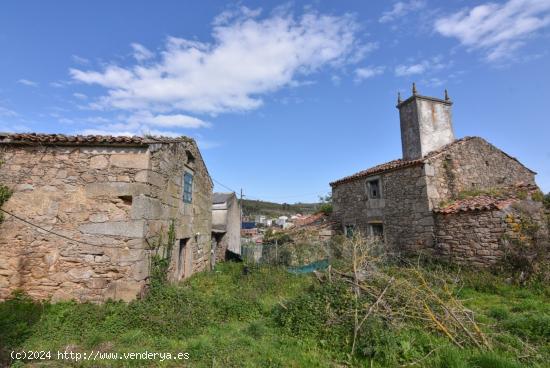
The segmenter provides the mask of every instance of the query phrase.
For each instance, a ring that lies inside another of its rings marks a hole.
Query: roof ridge
[[[0,144],[18,144],[16,143],[27,144],[86,144],[99,145],[103,144],[140,145],[145,145],[157,143],[166,143],[189,142],[194,141],[192,138],[184,136],[178,137],[156,136],[124,136],[102,135],[84,135],[80,134],[74,135],[69,135],[58,133],[38,133],[34,132],[26,133],[18,133],[0,132]]]
[[[334,181],[328,184],[332,186],[340,184],[358,179],[375,174],[399,169],[408,167],[423,163],[428,159],[432,158],[444,152],[453,146],[472,139],[478,138],[483,139],[475,136],[466,136],[462,138],[456,139],[452,142],[445,145],[436,150],[429,152],[421,158],[413,160],[396,159],[377,165],[371,167],[353,174]]]

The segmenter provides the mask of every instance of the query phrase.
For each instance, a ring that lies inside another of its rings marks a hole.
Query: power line
[[[318,191],[316,192],[312,192],[304,194],[287,195],[283,196],[276,196],[274,197],[269,195],[265,196],[263,198],[279,199],[294,198],[311,195],[321,195],[318,193],[322,193],[326,191]],[[253,195],[243,194],[243,197],[248,199],[261,201],[267,199],[261,199],[262,196],[257,195]],[[211,179],[217,184],[226,189],[231,191],[232,192],[237,193],[237,191],[222,183],[214,178]]]
[[[235,193],[237,192],[233,189],[227,186],[213,178],[212,178],[214,182],[223,187],[226,189],[230,190],[230,191]]]
[[[321,191],[317,192],[313,192],[309,193],[292,195],[278,196],[265,196],[268,198],[276,199],[293,198],[311,195],[319,195],[320,192],[323,192]],[[259,197],[256,195],[254,195],[254,197]]]
[[[37,228],[48,233],[52,234],[70,241],[87,245],[93,246],[97,246],[97,244],[93,244],[71,238],[61,234],[55,232],[44,228],[31,222],[20,217],[10,212],[0,208],[0,212],[1,211],[9,215],[22,222]]]

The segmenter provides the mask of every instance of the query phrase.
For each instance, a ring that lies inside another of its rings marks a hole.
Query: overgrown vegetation
[[[550,210],[550,193],[547,193],[543,198],[543,203],[545,207],[549,212]]]
[[[281,203],[283,204],[259,200],[252,200],[244,199],[242,202],[243,213],[245,216],[264,215],[272,217],[277,217],[285,215],[288,216],[298,213],[305,214],[311,214],[315,212],[318,206],[318,203],[294,203],[296,204]]]
[[[328,216],[333,212],[332,195],[333,194],[328,194],[325,196],[320,196],[319,198],[320,202],[318,208],[316,212],[318,213],[322,213]]]
[[[12,190],[6,186],[2,184],[0,184],[0,209],[4,204],[10,198],[12,194]],[[2,222],[4,218],[4,213],[0,211],[0,222]]]
[[[542,283],[546,283],[550,282],[550,237],[548,226],[544,226],[544,221],[540,221],[540,216],[546,216],[540,213],[538,207],[518,203],[513,205],[515,212],[507,215],[505,220],[511,229],[511,234],[506,234],[503,240],[506,245],[504,248],[506,254],[503,258],[496,266],[501,273],[506,273],[515,281],[523,284],[529,282]]]
[[[7,200],[11,197],[12,193],[13,193],[11,189],[3,184],[0,183],[0,208],[2,207]],[[3,221],[4,217],[4,213],[0,211],[0,223]],[[0,159],[0,168],[4,163],[2,159]]]
[[[155,241],[151,244],[150,265],[151,274],[150,279],[150,285],[152,289],[158,288],[167,282],[168,270],[171,262],[172,252],[175,241],[175,228],[174,219],[170,223],[165,242],[163,239],[163,235],[161,232]]]
[[[121,352],[155,351],[160,352],[189,352],[190,360],[183,363],[193,367],[332,367],[336,366],[379,367],[545,367],[550,359],[550,285],[534,283],[521,287],[486,271],[472,271],[444,266],[393,265],[386,262],[380,250],[368,243],[341,237],[338,252],[340,259],[333,261],[331,271],[310,275],[296,276],[279,267],[257,267],[231,263],[219,264],[215,271],[198,274],[177,285],[162,284],[142,299],[130,303],[110,302],[102,305],[68,302],[53,304],[32,302],[20,293],[0,305],[0,343],[5,363],[9,350],[16,349]],[[105,360],[72,364],[85,367],[138,366],[181,366],[182,361]],[[62,366],[64,362],[48,362],[45,366]]]

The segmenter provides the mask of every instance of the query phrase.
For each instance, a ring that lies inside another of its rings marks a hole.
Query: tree
[[[319,196],[319,200],[320,202],[317,213],[323,213],[327,216],[331,214],[333,210],[332,201],[332,194],[328,194],[324,196]]]
[[[543,203],[546,209],[550,210],[550,192],[548,193],[544,196]]]

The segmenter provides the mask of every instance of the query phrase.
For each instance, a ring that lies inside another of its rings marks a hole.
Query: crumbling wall
[[[548,241],[548,231],[541,203],[527,199],[515,202],[502,209],[461,211],[454,213],[435,213],[436,237],[435,258],[447,262],[478,267],[488,267],[496,264],[508,255],[520,253],[528,259],[537,255],[538,248]]]
[[[5,145],[1,147],[4,164],[0,169],[0,181],[13,189],[13,195],[3,207],[8,211],[43,228],[60,234],[75,241],[69,240],[46,232],[7,215],[0,227],[0,298],[6,298],[14,289],[21,289],[37,299],[51,298],[55,300],[74,299],[81,301],[101,301],[109,298],[129,300],[136,297],[145,285],[148,274],[147,249],[144,239],[145,231],[145,221],[132,215],[134,210],[133,197],[148,190],[148,185],[138,180],[138,173],[150,166],[150,157],[146,148],[130,147],[106,147],[102,148],[82,147]]]
[[[74,240],[69,240],[38,229],[8,215],[0,226],[0,299],[5,299],[14,289],[21,289],[36,299],[92,301],[104,301],[110,299],[132,300],[141,294],[148,283],[151,243],[161,234],[166,235],[170,222],[174,219],[177,239],[189,238],[190,262],[187,275],[208,268],[211,225],[210,207],[212,185],[206,169],[194,144],[180,142],[135,146],[101,146],[1,145],[4,165],[0,167],[0,181],[15,191],[4,208],[25,220]],[[184,205],[182,190],[183,167],[188,164],[188,150],[196,159],[194,165],[193,203]],[[169,278],[176,280],[174,268],[178,257],[173,255]]]
[[[479,137],[469,137],[453,144],[440,153],[426,159],[425,170],[428,185],[427,189],[431,208],[437,208],[441,202],[455,199],[460,192],[471,190],[488,189],[513,186],[520,183],[536,185],[534,179],[535,173],[529,170],[518,161]]]
[[[503,236],[507,231],[507,226],[505,221],[506,212],[498,210],[491,211],[470,211],[447,214],[435,214],[436,230],[436,251],[434,256],[440,260],[452,263],[470,265],[480,267],[486,267],[496,263],[504,254],[502,243]]]

